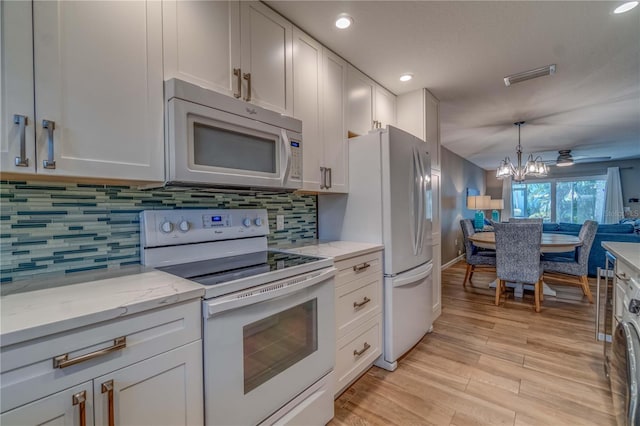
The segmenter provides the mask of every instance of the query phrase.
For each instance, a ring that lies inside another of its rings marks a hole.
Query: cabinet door
[[[348,131],[357,135],[363,135],[369,132],[373,127],[373,100],[375,83],[362,73],[350,65],[348,68],[347,119],[347,123]]]
[[[39,173],[93,177],[150,180],[164,180],[162,42],[162,4],[155,1],[102,2],[66,1],[35,1],[34,6],[34,58],[36,105],[36,146]],[[48,159],[52,141],[54,168],[44,168],[42,161]],[[43,127],[43,120],[54,122],[54,129],[49,131]]]
[[[92,385],[90,381],[82,384],[40,399],[4,413],[0,417],[0,425],[37,425],[78,426],[83,425],[90,426],[94,424]],[[81,420],[84,415],[84,422]]]
[[[440,132],[439,109],[439,102],[429,91],[425,91],[426,93],[425,99],[426,105],[426,140],[429,144],[432,161],[432,168],[439,170],[441,169],[440,162]]]
[[[248,94],[248,80],[243,91],[244,98],[256,104],[275,111],[292,115],[293,109],[292,46],[292,35],[293,27],[291,23],[260,2],[242,1],[241,6],[241,58],[242,72],[251,74],[250,80],[251,90]]]
[[[238,86],[241,81],[241,74],[234,75],[234,69],[240,68],[240,28],[239,5],[238,1],[225,1],[163,0],[164,79],[177,78],[231,96],[241,97]]]
[[[323,132],[325,165],[330,168],[330,185],[329,192],[348,193],[348,154],[347,133],[345,127],[347,64],[344,60],[327,49],[323,49]]]
[[[122,426],[133,425],[164,425],[171,426],[204,424],[202,353],[201,339],[186,345],[140,362],[101,377],[94,379],[95,413],[96,425],[110,425],[110,415],[114,424]]]
[[[425,101],[425,89],[420,89],[397,96],[396,101],[396,122],[398,127],[406,131],[423,140],[426,140],[425,131],[426,124]]]
[[[320,167],[326,167],[323,163],[324,154],[322,132],[322,67],[322,46],[317,42],[297,28],[293,30],[293,39],[294,117],[302,120],[303,126],[302,132],[303,136],[303,189],[317,191],[324,187],[321,177]]]
[[[1,50],[0,61],[0,168],[3,172],[34,173],[36,164],[35,153],[34,89],[33,85],[32,28],[32,3],[25,1],[1,1],[0,6],[0,46]],[[21,144],[24,144],[24,159],[21,152]]]
[[[433,258],[432,283],[433,287],[432,288],[433,320],[437,319],[441,313],[441,244],[433,245]]]
[[[382,128],[386,127],[388,125],[396,125],[396,96],[383,88],[376,85],[375,92],[375,110],[374,114],[375,120],[379,122],[378,126]]]

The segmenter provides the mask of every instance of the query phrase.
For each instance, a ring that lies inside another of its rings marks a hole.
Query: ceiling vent
[[[556,70],[556,64],[552,64],[550,65],[530,70],[504,77],[504,82],[507,87],[511,86],[511,85],[536,78],[549,75],[555,74]]]

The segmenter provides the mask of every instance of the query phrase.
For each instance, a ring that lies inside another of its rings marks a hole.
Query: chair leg
[[[538,313],[541,311],[540,300],[540,295],[542,291],[542,281],[541,279],[536,282],[534,289],[534,294],[535,312]]]
[[[471,281],[473,274],[475,270],[475,265],[472,265],[470,269],[469,279],[469,283],[473,285],[472,281]]]
[[[540,293],[539,291],[540,301],[541,303],[544,302],[544,286],[545,285],[541,284]],[[543,282],[543,280],[540,281]]]
[[[580,280],[582,288],[584,295],[586,295],[589,301],[589,303],[593,304],[594,303],[592,294],[589,286],[589,282],[588,281],[587,276],[580,276]]]
[[[470,273],[471,271],[472,265],[468,264],[467,265],[465,275],[463,282],[463,287],[467,288],[466,287],[466,283],[469,278]]]
[[[503,284],[503,280],[497,279],[496,285],[495,304],[497,306],[499,306],[500,302],[500,299],[502,291]]]

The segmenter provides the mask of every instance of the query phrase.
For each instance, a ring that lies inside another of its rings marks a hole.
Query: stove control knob
[[[640,300],[636,299],[632,299],[629,304],[629,311],[633,314],[640,315]]]
[[[186,232],[189,231],[190,227],[190,223],[186,220],[182,220],[179,224],[178,226],[180,231],[182,232]]]
[[[261,218],[256,218],[254,221],[255,225],[258,226],[262,226],[263,222]]]
[[[161,224],[160,229],[162,233],[171,233],[173,230],[173,225],[170,221],[166,221]]]
[[[251,223],[251,219],[247,218],[243,219],[243,222],[242,222],[245,227],[250,227],[252,222]]]

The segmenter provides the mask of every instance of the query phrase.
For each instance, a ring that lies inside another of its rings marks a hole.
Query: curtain
[[[604,221],[604,223],[612,224],[617,223],[624,218],[623,201],[619,169],[619,167],[611,167],[607,169],[607,177],[605,189]]]
[[[502,196],[504,203],[504,208],[501,217],[501,221],[509,221],[512,215],[512,180],[511,176],[510,176],[503,179]]]

